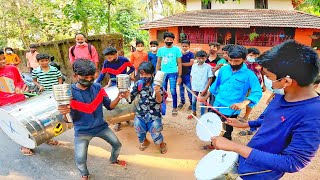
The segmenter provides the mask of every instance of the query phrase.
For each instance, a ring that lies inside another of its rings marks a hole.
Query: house
[[[150,40],[158,40],[158,42],[163,42],[163,32],[168,31],[173,32],[176,37],[174,44],[179,45],[181,40],[186,39],[192,41],[191,50],[196,51],[200,49],[209,50],[208,42],[218,42],[223,45],[228,44],[236,44],[243,45],[247,47],[255,47],[261,50],[262,52],[289,39],[294,39],[301,43],[311,46],[320,51],[320,17],[302,12],[294,10],[296,0],[241,0],[239,4],[237,0],[228,0],[223,4],[213,0],[208,3],[204,3],[200,0],[177,0],[186,5],[187,12],[178,14],[155,21],[147,23],[140,28],[149,30]]]

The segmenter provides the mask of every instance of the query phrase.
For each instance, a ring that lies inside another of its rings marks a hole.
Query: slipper
[[[184,105],[184,103],[180,103],[178,106],[178,109],[182,109]]]
[[[164,144],[161,148],[161,144],[160,147],[160,152],[161,154],[165,154],[167,151],[167,147],[166,143],[162,143]]]
[[[190,119],[189,120],[194,118],[192,117],[194,116],[190,115],[186,117],[188,118],[186,119]],[[197,115],[195,112],[191,113],[195,116]]]
[[[238,133],[240,136],[252,135],[254,133],[252,131],[248,130],[244,131],[242,131]]]
[[[172,112],[172,116],[177,116],[178,114],[178,110],[177,109],[173,109]]]
[[[150,141],[146,140],[142,143],[140,143],[139,149],[140,151],[144,151],[150,144]]]
[[[25,147],[21,147],[20,150],[21,151],[23,155],[27,156],[31,156],[35,154],[34,153],[33,150]]]
[[[126,167],[127,165],[127,163],[125,161],[121,160],[117,160],[117,162],[111,163],[111,165],[123,167]]]
[[[62,144],[58,141],[51,139],[45,143],[49,144],[47,145],[56,146],[60,145]]]

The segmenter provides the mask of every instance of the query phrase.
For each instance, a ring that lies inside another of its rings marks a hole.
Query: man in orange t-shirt
[[[138,69],[139,65],[143,62],[148,62],[148,54],[145,50],[144,52],[144,42],[140,40],[137,40],[136,43],[136,51],[131,54],[130,60],[133,65],[134,65],[135,69],[135,73],[132,73],[133,76],[132,79],[139,79],[138,73]]]

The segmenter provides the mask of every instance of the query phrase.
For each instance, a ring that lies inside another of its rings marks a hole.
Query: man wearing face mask
[[[221,113],[227,117],[235,118],[239,115],[241,110],[247,106],[254,107],[258,103],[262,96],[262,90],[259,82],[256,76],[244,63],[247,55],[247,51],[245,47],[237,45],[229,49],[229,65],[223,66],[220,70],[216,80],[211,86],[208,93],[204,98],[205,101],[211,94],[215,95],[215,100],[213,104],[214,107],[231,107],[229,108],[218,109]],[[226,124],[226,131],[224,135],[227,139],[232,140],[232,135],[233,127]],[[251,90],[250,96],[246,97],[246,94],[250,88]]]
[[[19,58],[17,54],[14,53],[12,48],[11,47],[7,47],[5,48],[5,52],[6,64],[8,65],[12,65],[17,66],[21,63],[21,59]]]
[[[232,126],[240,128],[260,128],[257,132],[246,146],[228,140],[222,137],[212,137],[211,139],[214,146],[217,149],[236,152],[240,155],[239,160],[238,174],[250,173],[250,175],[240,177],[245,180],[264,179],[279,179],[286,173],[292,173],[300,171],[309,164],[319,148],[320,142],[320,97],[316,92],[314,88],[314,83],[320,71],[320,62],[317,52],[310,47],[300,44],[293,40],[289,40],[277,46],[258,58],[257,62],[263,67],[263,71],[266,77],[265,82],[267,88],[273,89],[276,94],[264,112],[257,120],[243,123],[233,118],[228,119],[226,123]]]
[[[92,45],[88,43],[86,43],[86,37],[85,35],[81,33],[77,33],[75,36],[76,45],[73,46],[69,48],[69,58],[71,65],[73,64],[76,59],[82,58],[87,59],[91,61],[96,65],[96,69],[95,78],[97,78],[99,74],[98,69],[99,57],[96,48]]]

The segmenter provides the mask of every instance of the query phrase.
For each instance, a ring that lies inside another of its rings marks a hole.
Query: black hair
[[[36,57],[37,61],[39,61],[43,59],[47,59],[50,60],[50,56],[47,54],[37,54]]]
[[[117,54],[117,50],[113,47],[108,47],[101,53],[106,56],[107,55],[113,55]]]
[[[152,63],[150,62],[143,62],[139,65],[138,70],[139,72],[143,71],[148,74],[154,74],[155,70],[155,69]]]
[[[75,35],[75,39],[77,35],[82,35],[85,39],[86,37],[87,36],[83,33],[76,33]]]
[[[221,44],[216,42],[210,42],[209,45],[209,47],[213,45],[219,48],[220,48]]]
[[[288,40],[281,44],[274,47],[270,50],[259,57],[258,57],[256,62],[260,64],[263,68],[267,68],[267,70],[275,74],[278,79],[288,76],[293,79],[297,81],[298,85],[302,87],[307,86],[315,82],[316,79],[319,74],[320,64],[318,55],[316,51],[308,46],[299,43],[294,40]]]
[[[37,48],[37,45],[35,44],[30,44],[29,48]]]
[[[55,59],[55,57],[54,56],[50,56],[50,60],[52,63]]]
[[[190,47],[190,41],[188,40],[184,40],[180,43],[183,44],[188,44]]]
[[[320,84],[320,74],[319,74],[316,79],[314,83],[315,85]]]
[[[52,61],[48,64],[51,66],[56,67],[59,71],[61,69],[60,65],[57,63]]]
[[[229,44],[225,45],[222,49],[222,51],[230,51],[228,50],[234,47],[234,44]]]
[[[144,42],[141,40],[136,40],[136,46],[139,46],[137,45],[142,44],[144,47]]]
[[[260,55],[260,51],[256,48],[248,48],[248,54],[252,53],[254,55]]]
[[[6,46],[5,51],[9,49],[9,50],[13,51],[13,48],[9,47],[7,47]]]
[[[173,33],[169,32],[164,32],[163,37],[163,39],[167,38],[167,37],[175,39],[175,35]]]
[[[76,59],[72,66],[73,70],[73,71],[76,75],[85,76],[94,75],[96,71],[96,67],[94,63],[91,60],[83,58],[78,58],[80,59]]]
[[[207,53],[205,51],[201,50],[196,53],[196,57],[207,57]]]
[[[228,52],[228,54],[231,59],[238,58],[246,59],[247,55],[247,50],[244,46],[238,45],[234,46],[234,47],[229,49]]]
[[[0,51],[0,55],[4,54],[4,52],[1,48]]]
[[[156,41],[152,41],[151,40],[150,45],[154,45],[159,46],[159,43]]]

